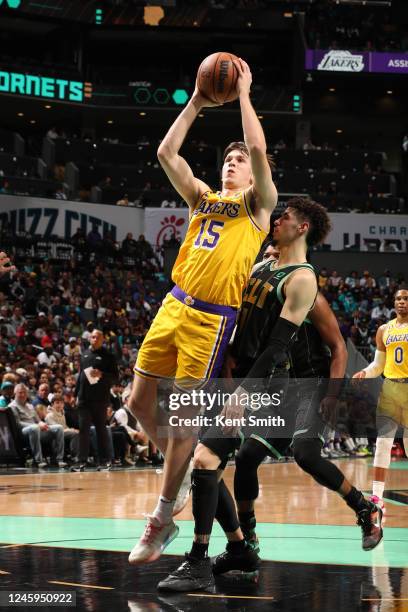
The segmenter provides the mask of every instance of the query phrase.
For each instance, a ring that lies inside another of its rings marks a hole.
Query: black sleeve
[[[274,374],[275,370],[285,368],[289,358],[288,352],[289,348],[296,338],[298,326],[291,322],[281,317],[280,317],[273,328],[268,341],[268,345],[258,357],[245,379],[240,385],[245,389],[252,387],[251,379],[259,379]]]

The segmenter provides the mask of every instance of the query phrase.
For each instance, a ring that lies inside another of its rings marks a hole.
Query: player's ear
[[[308,222],[306,221],[305,221],[301,223],[300,222],[299,227],[301,235],[303,235],[307,233],[309,229],[310,226]]]

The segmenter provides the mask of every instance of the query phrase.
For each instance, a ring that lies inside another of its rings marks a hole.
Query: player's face
[[[395,296],[394,303],[394,304],[397,314],[404,316],[408,315],[408,290],[398,290]]]
[[[295,212],[288,207],[279,218],[274,223],[273,238],[278,248],[284,245],[288,245],[300,237],[299,236],[305,233],[305,228],[307,231],[308,224],[299,220],[296,216]]]
[[[222,184],[223,188],[232,190],[246,188],[250,186],[252,182],[252,177],[250,161],[249,157],[239,149],[234,149],[227,154],[222,169]]]

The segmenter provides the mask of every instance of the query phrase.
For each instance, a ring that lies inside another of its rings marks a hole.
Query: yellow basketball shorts
[[[395,381],[391,379],[385,379],[379,398],[377,414],[388,417],[404,427],[408,427],[408,383]]]
[[[178,380],[193,380],[202,383],[219,375],[224,359],[226,350],[235,325],[237,310],[231,307],[212,304],[193,298],[176,286],[165,298],[140,348],[134,370],[137,375],[147,378],[174,378]]]

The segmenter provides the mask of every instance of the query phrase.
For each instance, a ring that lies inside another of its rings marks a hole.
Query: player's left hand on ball
[[[202,94],[198,87],[196,82],[195,90],[191,99],[195,101],[201,108],[209,108],[213,107],[222,106],[222,104],[214,102]]]
[[[249,95],[252,81],[252,76],[251,71],[248,64],[240,58],[237,60],[233,60],[234,64],[237,69],[238,73],[237,85],[236,86],[239,96],[244,95]]]

